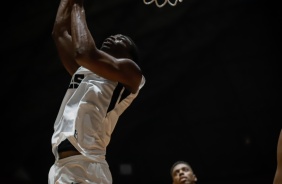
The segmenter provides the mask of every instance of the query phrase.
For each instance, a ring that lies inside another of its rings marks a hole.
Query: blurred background
[[[281,125],[281,69],[278,65],[281,61],[281,26],[282,18],[278,3],[271,1],[247,0],[186,0],[174,6],[167,5],[159,9],[155,4],[145,5],[142,0],[85,0],[86,13],[89,27],[99,47],[106,36],[118,33],[126,34],[133,38],[139,47],[142,61],[142,69],[146,78],[146,83],[139,96],[120,118],[107,150],[107,157],[115,184],[171,184],[170,167],[176,160],[185,160],[191,164],[198,178],[198,184],[268,184],[272,183],[276,166],[276,147]],[[51,149],[51,138],[55,119],[65,92],[70,81],[70,77],[60,63],[51,34],[59,1],[32,0],[16,2],[11,1],[6,4],[8,13],[3,14],[2,35],[3,77],[1,94],[3,104],[2,119],[2,153],[4,162],[3,183],[30,184],[47,184],[48,171],[54,161]]]

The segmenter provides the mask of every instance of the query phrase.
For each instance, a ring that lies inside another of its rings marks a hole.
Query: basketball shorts
[[[96,162],[82,155],[74,155],[76,156],[71,156],[57,161],[52,165],[49,171],[48,178],[48,184],[112,184],[112,177],[108,164]]]

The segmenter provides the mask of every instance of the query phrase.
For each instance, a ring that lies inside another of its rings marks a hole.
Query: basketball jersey
[[[95,74],[91,71],[81,66],[72,77],[71,81],[60,107],[54,126],[54,132],[51,139],[52,145],[52,151],[55,156],[56,160],[58,160],[58,155],[57,148],[60,143],[66,139],[68,139],[75,148],[84,155],[98,162],[105,162],[106,148],[110,141],[111,135],[115,127],[119,117],[132,102],[134,100],[145,83],[145,79],[142,75],[142,80],[140,84],[139,89],[135,94],[129,93],[121,83],[108,80]]]

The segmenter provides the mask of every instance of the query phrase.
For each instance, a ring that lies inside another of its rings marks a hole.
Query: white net
[[[163,0],[163,2],[161,3],[158,2],[158,0],[143,0],[146,5],[153,4],[151,3],[155,2],[156,6],[160,8],[167,4],[167,3],[171,5],[172,6],[176,6],[177,2],[182,2],[182,0]],[[175,2],[172,2],[173,1]]]

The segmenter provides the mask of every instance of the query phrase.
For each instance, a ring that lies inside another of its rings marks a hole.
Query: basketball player
[[[95,41],[90,32],[87,26],[86,17],[83,4],[83,0],[61,0],[58,9],[53,29],[52,35],[62,64],[72,77],[54,124],[54,132],[51,139],[52,149],[55,159],[54,163],[49,170],[48,183],[53,184],[57,183],[64,184],[112,184],[112,177],[108,164],[105,158],[107,145],[110,143],[111,136],[120,115],[127,109],[138,94],[146,81],[137,63],[137,49],[134,43],[129,37],[119,34],[111,36],[105,39],[100,49],[96,47]]]
[[[273,184],[282,184],[282,129],[281,129],[278,141],[277,148],[277,167],[275,175]]]
[[[191,167],[187,162],[183,161],[176,161],[172,166],[170,170],[170,172],[172,179],[172,184],[195,184],[197,180],[197,178],[193,171]]]

